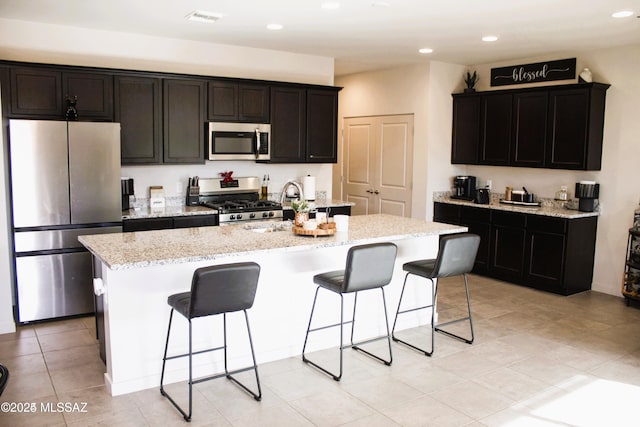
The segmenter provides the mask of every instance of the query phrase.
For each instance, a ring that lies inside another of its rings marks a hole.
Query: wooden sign
[[[491,86],[498,86],[530,83],[548,81],[575,79],[576,65],[576,58],[560,60],[495,68],[491,68]]]

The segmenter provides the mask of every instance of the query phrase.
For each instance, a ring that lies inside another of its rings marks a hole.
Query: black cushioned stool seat
[[[338,382],[341,378],[343,371],[343,349],[349,347],[362,352],[388,365],[392,363],[391,340],[387,315],[385,294],[383,287],[391,282],[397,250],[396,244],[390,243],[376,243],[351,247],[348,252],[345,269],[323,273],[313,276],[314,283],[318,285],[316,290],[302,352],[302,360],[329,375]],[[358,292],[377,288],[381,290],[387,334],[386,336],[371,339],[354,344],[353,340],[355,325],[355,318]],[[310,332],[326,329],[333,327],[340,327],[340,367],[337,375],[308,359],[305,353]],[[318,292],[322,288],[340,295],[341,302],[340,313],[340,323],[311,328]],[[363,349],[359,345],[386,338],[388,342],[389,352],[388,360],[383,359]],[[352,321],[344,322],[344,301],[343,294],[354,293],[354,304]],[[351,324],[351,344],[346,347],[343,343],[343,327],[344,323]]]
[[[404,264],[403,269],[406,273],[392,331],[392,337],[394,341],[402,343],[429,356],[433,355],[434,347],[434,332],[440,332],[451,337],[461,340],[469,344],[473,343],[474,335],[468,286],[466,274],[470,272],[473,268],[480,241],[480,237],[474,234],[466,233],[443,236],[440,240],[438,255],[436,259],[427,259],[412,261]],[[437,287],[433,279],[454,276],[463,275],[467,301],[468,316],[436,325],[434,319],[438,285]],[[431,308],[431,350],[426,350],[395,337],[395,331],[398,315],[427,308]],[[431,284],[431,304],[424,306],[401,310],[402,302],[407,281],[409,274],[415,275],[429,279]],[[471,337],[467,339],[444,330],[440,327],[467,320],[469,321]]]
[[[252,262],[228,264],[199,268],[194,273],[191,286],[191,291],[170,295],[167,300],[168,304],[171,308],[162,368],[160,391],[174,405],[187,421],[191,421],[192,409],[192,386],[197,383],[225,376],[255,398],[261,400],[261,389],[248,319],[247,309],[251,308],[254,302],[260,270],[260,266]],[[253,361],[253,366],[232,371],[228,371],[227,356],[227,334],[226,327],[227,323],[226,314],[243,310],[245,319]],[[163,384],[166,361],[187,356],[189,360],[189,403],[188,414],[179,406],[166,391]],[[194,352],[192,348],[192,318],[223,314],[224,342],[223,346],[201,350]],[[192,355],[218,350],[224,350],[224,358],[225,372],[196,380],[192,379]],[[167,356],[172,321],[174,310],[183,315],[189,321],[189,346],[188,353],[172,356]],[[233,377],[233,374],[254,369],[258,393],[252,391]]]

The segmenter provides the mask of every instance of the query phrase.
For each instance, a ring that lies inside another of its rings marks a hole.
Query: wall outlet
[[[491,190],[492,186],[492,180],[487,180],[486,183],[486,188],[490,190]]]
[[[183,190],[183,183],[180,181],[178,181],[176,185],[176,192],[178,195],[182,194]]]

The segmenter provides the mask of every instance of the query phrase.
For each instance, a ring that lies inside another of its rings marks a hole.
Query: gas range
[[[200,205],[218,210],[220,225],[249,221],[282,220],[283,216],[282,204],[274,201],[259,199],[260,182],[258,177],[239,177],[225,183],[223,179],[213,178],[199,178],[200,193],[199,199]]]

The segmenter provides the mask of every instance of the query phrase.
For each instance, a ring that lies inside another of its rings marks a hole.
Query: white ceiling
[[[336,75],[433,60],[462,64],[479,64],[568,51],[572,52],[640,43],[640,0],[386,0],[387,6],[372,6],[377,0],[342,0],[340,9],[326,10],[321,8],[321,0],[19,0],[0,0],[0,18],[29,21],[208,42],[278,50],[331,57],[335,58]],[[186,21],[184,17],[195,9],[223,14],[224,18],[213,24]],[[624,9],[636,11],[633,17],[621,19],[612,18],[611,13]],[[500,39],[492,43],[481,42],[481,36],[494,34]],[[268,23],[279,23],[285,27],[279,31],[270,31],[265,28]],[[427,55],[419,55],[417,49],[430,47],[434,52]]]

